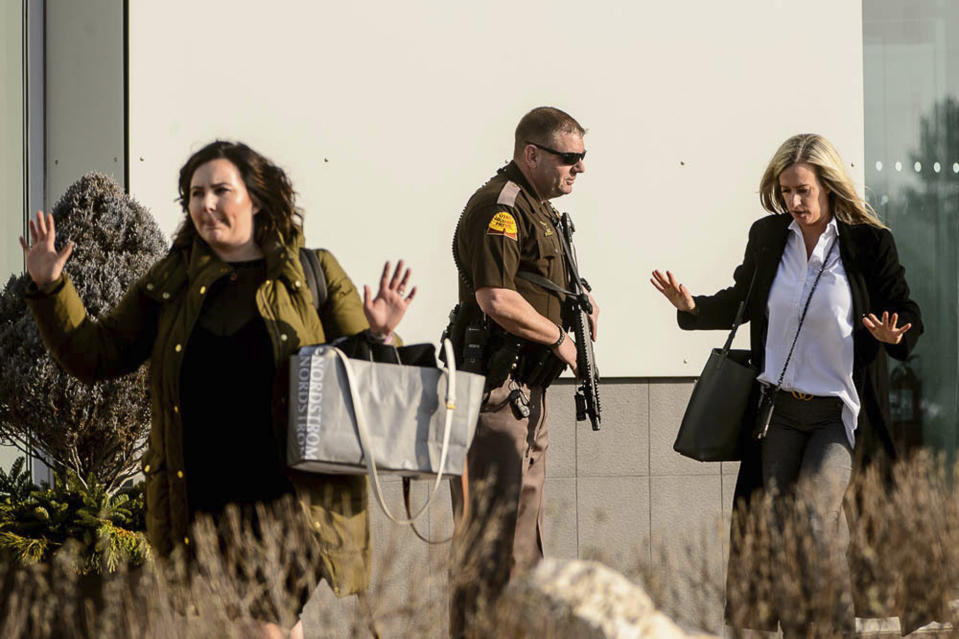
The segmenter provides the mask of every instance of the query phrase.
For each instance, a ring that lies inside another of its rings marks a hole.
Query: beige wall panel
[[[589,127],[587,172],[577,180],[576,193],[555,203],[575,216],[582,272],[592,281],[603,312],[599,359],[604,376],[697,376],[710,346],[722,341],[719,334],[683,334],[676,328],[674,314],[647,282],[652,268],[672,268],[695,292],[711,292],[728,284],[742,253],[749,224],[761,215],[756,186],[766,162],[780,142],[795,132],[818,131],[834,140],[860,183],[863,151],[861,4],[811,0],[799,11],[787,0],[663,2],[494,2],[474,4],[440,2],[374,3],[130,0],[130,188],[171,234],[182,217],[174,203],[177,170],[190,152],[216,137],[244,140],[289,169],[305,210],[309,244],[331,248],[358,284],[375,282],[383,259],[403,256],[412,263],[421,292],[401,330],[407,339],[436,341],[454,301],[456,278],[450,256],[450,236],[467,197],[510,156],[513,126],[522,114],[541,103],[561,106]]]
[[[95,170],[111,175],[123,186],[124,180],[123,0],[46,0],[46,173],[45,206],[52,207],[69,185],[86,173]]]

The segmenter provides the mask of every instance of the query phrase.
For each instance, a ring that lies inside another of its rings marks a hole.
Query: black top
[[[275,370],[271,341],[255,303],[256,290],[266,277],[264,260],[232,264],[234,271],[211,287],[186,348],[181,374],[180,406],[183,425],[185,471],[191,516],[199,511],[217,514],[227,503],[246,504],[272,501],[294,491],[287,478],[272,430],[271,403]]]

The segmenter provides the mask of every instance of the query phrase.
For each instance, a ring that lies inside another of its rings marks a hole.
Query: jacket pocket
[[[364,590],[369,586],[371,560],[367,483],[366,476],[308,474],[294,471],[290,474],[301,506],[307,515],[319,546],[321,562],[320,570],[336,595],[341,597]]]
[[[561,250],[559,241],[555,232],[551,232],[550,235],[546,235],[545,232],[539,232],[535,234],[536,246],[536,256],[538,261],[549,261],[561,257]]]

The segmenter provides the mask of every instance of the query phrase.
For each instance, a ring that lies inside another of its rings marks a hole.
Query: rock
[[[657,609],[644,590],[616,571],[600,563],[591,561],[546,559],[524,577],[518,578],[511,583],[503,600],[508,610],[502,618],[509,620],[510,636],[546,639],[634,639],[698,638],[705,639],[708,635],[690,635]]]

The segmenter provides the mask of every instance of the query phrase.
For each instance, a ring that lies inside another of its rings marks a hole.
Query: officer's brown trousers
[[[470,505],[468,525],[454,539],[451,564],[450,637],[474,636],[468,630],[482,625],[471,617],[484,614],[483,607],[493,604],[513,575],[533,567],[543,556],[544,488],[548,439],[545,391],[542,387],[528,387],[509,380],[491,392],[481,411],[475,437],[468,454]],[[528,396],[529,417],[523,417],[508,399],[513,389],[519,389]],[[459,481],[452,482],[454,510],[458,518],[462,496]]]

